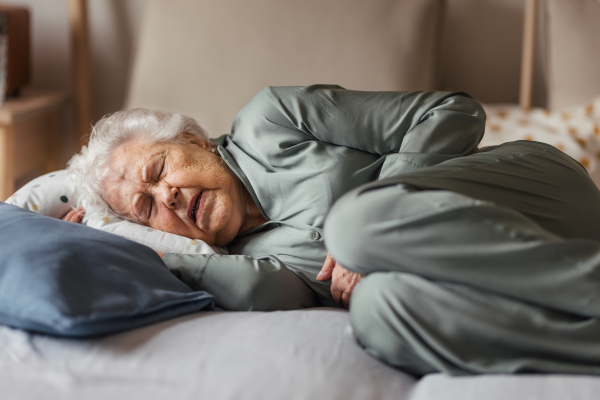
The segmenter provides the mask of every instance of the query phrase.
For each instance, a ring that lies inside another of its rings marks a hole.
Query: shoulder
[[[277,142],[291,139],[289,135],[301,137],[306,136],[298,131],[286,111],[289,106],[288,99],[302,96],[302,87],[280,87],[268,86],[256,94],[237,114],[232,124],[230,139],[246,151],[258,151],[259,147],[264,149],[273,146],[277,147]]]
[[[278,110],[273,106],[274,100],[269,86],[265,88],[259,92],[249,101],[248,101],[236,115],[233,121],[231,131],[231,138],[243,136],[247,132],[268,124]]]
[[[243,123],[254,123],[262,121],[266,119],[273,120],[283,117],[289,117],[302,112],[302,107],[309,107],[316,102],[322,97],[330,97],[332,93],[340,90],[345,91],[343,87],[336,85],[317,84],[309,86],[267,86],[259,92],[239,111],[234,120],[234,127]]]

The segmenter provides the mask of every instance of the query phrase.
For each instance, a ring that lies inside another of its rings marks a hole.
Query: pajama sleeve
[[[227,310],[238,311],[265,311],[295,309],[318,306],[314,292],[297,276],[275,257],[271,256],[256,258],[240,255],[197,255],[165,254],[163,260],[169,269],[180,279],[194,290],[204,290],[216,296],[218,306]]]
[[[296,136],[301,140],[318,140],[336,145],[345,146],[386,157],[380,178],[409,172],[454,158],[470,154],[475,150],[483,135],[485,124],[485,113],[481,105],[465,93],[431,92],[374,92],[347,90],[336,85],[315,85],[306,87],[267,87],[254,98],[237,117],[233,128],[243,120],[250,121],[255,126],[262,126],[267,133],[270,124],[276,125],[278,130],[294,130],[303,134]]]

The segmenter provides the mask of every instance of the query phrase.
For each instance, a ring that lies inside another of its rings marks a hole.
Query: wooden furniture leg
[[[14,174],[13,170],[14,162],[14,133],[12,128],[8,126],[0,126],[0,201],[4,201],[14,193]]]
[[[92,113],[92,93],[91,76],[92,70],[89,39],[88,16],[87,0],[69,0],[68,4],[69,8],[71,41],[73,56],[73,71],[77,119],[77,127],[78,139],[76,151],[79,152],[82,146],[87,144],[87,136],[90,132],[90,126],[93,120]]]
[[[524,23],[523,43],[522,50],[521,76],[520,87],[520,99],[519,97],[520,106],[525,110],[530,109],[532,104],[533,81],[536,40],[538,0],[526,0],[525,6]]]

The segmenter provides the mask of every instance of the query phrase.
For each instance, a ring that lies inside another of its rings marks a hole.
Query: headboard
[[[213,136],[227,131],[234,115],[251,96],[266,85],[298,85],[321,82],[336,82],[350,88],[380,90],[404,90],[437,88],[439,44],[447,0],[304,0],[222,0],[218,1],[202,0],[148,0],[145,4],[145,16],[139,36],[137,53],[134,60],[125,108],[150,107],[185,113],[197,118]],[[549,109],[583,102],[600,94],[600,23],[600,0],[521,0],[526,5],[520,103],[525,108],[530,108],[536,44],[541,44]],[[85,96],[78,97],[81,136],[89,132],[89,86],[79,80],[75,84]],[[74,41],[76,54],[86,55],[86,40]],[[74,6],[86,0],[69,0],[74,12],[83,8]],[[76,63],[75,71],[87,69],[84,63]],[[89,71],[79,71],[78,77],[89,75]],[[75,34],[86,29],[73,29]]]
[[[177,1],[149,0],[146,5],[125,108],[144,107],[183,113],[195,117],[212,137],[228,132],[235,114],[253,95],[268,85],[306,85],[316,83],[334,83],[357,90],[410,90],[433,89],[435,85],[437,48],[443,0],[287,0],[219,0],[181,0]]]

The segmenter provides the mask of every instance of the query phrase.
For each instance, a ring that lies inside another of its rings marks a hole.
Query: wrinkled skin
[[[332,256],[328,253],[327,257],[323,266],[316,279],[320,281],[324,281],[328,279],[332,280],[330,289],[333,298],[336,303],[341,303],[345,309],[349,307],[351,297],[353,289],[360,281],[364,275],[348,270],[334,260]]]
[[[211,153],[212,143],[190,134],[183,134],[181,142],[150,143],[138,140],[132,140],[123,144],[115,150],[112,156],[109,176],[103,180],[102,185],[105,191],[105,200],[115,212],[138,223],[160,230],[203,241],[210,245],[224,246],[231,242],[238,234],[266,222],[243,184],[215,151]],[[196,214],[192,213],[195,204],[200,205]]]

